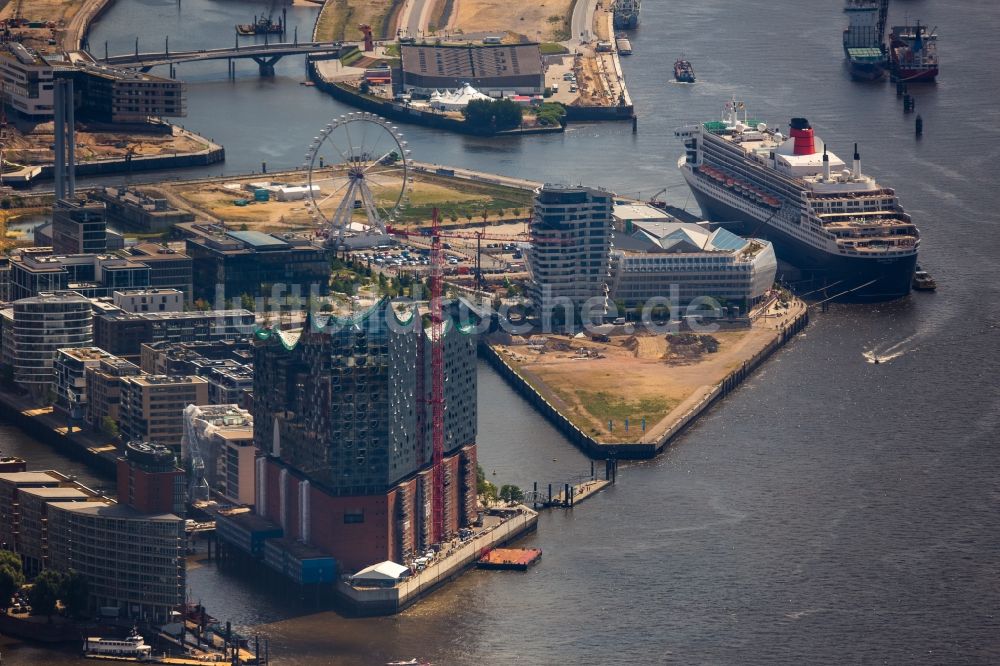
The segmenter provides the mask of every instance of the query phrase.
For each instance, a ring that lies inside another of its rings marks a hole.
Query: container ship
[[[849,19],[849,25],[843,32],[843,47],[851,75],[853,79],[872,81],[882,79],[888,66],[888,56],[885,48],[884,39],[889,0],[847,0],[844,10]]]
[[[764,237],[772,242],[779,259],[799,269],[814,285],[840,300],[881,301],[902,297],[910,292],[917,258],[920,234],[908,215],[904,212],[894,192],[863,173],[856,143],[853,162],[849,168],[814,132],[806,118],[792,118],[789,137],[759,121],[748,118],[744,102],[733,100],[726,104],[721,120],[678,129],[675,134],[684,141],[686,153],[677,163],[705,216],[746,237]]]
[[[637,27],[641,5],[641,0],[614,0],[612,5],[613,19],[613,26],[615,30],[624,29],[633,29]]]
[[[938,74],[937,34],[933,31],[928,33],[926,26],[922,26],[918,21],[916,25],[893,26],[890,38],[890,63],[893,78],[900,81],[933,81]]]

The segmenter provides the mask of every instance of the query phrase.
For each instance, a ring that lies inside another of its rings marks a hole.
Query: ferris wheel
[[[307,153],[305,167],[308,173],[308,194],[307,205],[320,234],[326,237],[327,244],[335,246],[341,244],[345,233],[379,235],[386,234],[386,226],[397,218],[407,202],[410,185],[410,152],[401,132],[382,118],[367,112],[354,112],[341,116],[325,126],[313,140]]]

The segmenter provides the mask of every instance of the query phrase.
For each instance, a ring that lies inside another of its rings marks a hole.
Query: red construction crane
[[[444,327],[442,307],[443,288],[442,283],[444,260],[441,245],[440,227],[437,208],[433,208],[432,220],[431,276],[430,281],[431,298],[430,302],[432,339],[431,344],[432,394],[431,398],[432,420],[432,474],[433,488],[432,511],[432,543],[440,543],[444,537],[444,471],[442,467],[444,440],[444,426],[443,422],[444,404]]]

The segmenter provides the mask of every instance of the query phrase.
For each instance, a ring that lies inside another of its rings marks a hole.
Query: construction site
[[[806,309],[802,301],[774,298],[753,314],[750,327],[722,327],[711,333],[682,332],[654,333],[637,326],[631,333],[622,325],[611,328],[605,333],[569,336],[548,334],[497,341],[490,346],[526,383],[587,436],[600,443],[655,443],[710,397],[723,380],[768,349]]]

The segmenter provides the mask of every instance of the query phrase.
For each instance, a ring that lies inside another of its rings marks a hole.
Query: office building
[[[81,119],[107,123],[147,124],[152,118],[167,117],[181,117],[186,115],[185,83],[180,81],[130,69],[121,69],[98,63],[79,61],[71,68],[60,68],[56,76],[71,78],[78,93],[78,113]]]
[[[102,202],[92,201],[82,197],[60,199],[54,203],[52,214],[51,237],[53,253],[57,255],[90,254],[104,254],[107,250],[107,223],[105,206]]]
[[[67,414],[70,419],[82,420],[86,417],[89,401],[87,391],[87,369],[99,367],[102,360],[111,358],[110,354],[96,347],[58,348],[55,359],[55,377],[56,407]]]
[[[42,292],[35,297],[18,300],[13,303],[13,361],[15,382],[37,395],[43,395],[54,386],[55,375],[54,366],[56,353],[60,348],[88,347],[93,344],[93,319],[90,301],[77,293],[70,291]]]
[[[120,395],[120,429],[122,438],[127,441],[134,440],[146,441],[169,447],[175,456],[180,457],[183,431],[183,411],[190,404],[206,404],[208,400],[208,383],[200,377],[190,376],[135,375],[123,378]]]
[[[141,359],[141,347],[144,343],[237,340],[249,338],[255,328],[255,314],[246,310],[129,313],[119,309],[109,310],[98,313],[94,318],[94,344],[117,356],[136,362]]]
[[[171,513],[184,516],[186,496],[184,473],[176,464],[174,452],[168,447],[143,441],[128,441],[125,447],[125,455],[117,460],[117,490],[119,501],[132,507],[141,512],[154,514]]]
[[[330,273],[329,259],[324,248],[305,238],[295,237],[281,237],[254,231],[229,231],[217,226],[201,224],[180,224],[177,228],[187,235],[186,252],[192,258],[195,289],[195,296],[215,304],[218,293],[223,293],[226,299],[238,299],[245,294],[252,296],[270,296],[273,285],[285,285],[287,290],[297,288],[303,298],[308,297],[312,289],[321,294],[327,293]]]
[[[253,355],[250,337],[242,339],[188,342],[152,342],[142,344],[140,365],[143,371],[152,374],[199,374],[198,370],[204,367],[211,361],[230,361],[236,366],[247,367],[252,365]]]
[[[90,613],[115,607],[121,617],[162,623],[169,620],[170,613],[185,602],[184,519],[172,513],[144,513],[135,507],[106,498],[57,471],[0,473],[0,542],[21,556],[30,575],[47,568],[63,572],[72,569],[82,574],[88,583]]]
[[[171,231],[176,224],[195,221],[195,214],[174,208],[164,198],[153,196],[139,190],[130,190],[124,187],[113,188],[109,187],[92,192],[91,196],[107,205],[108,220],[120,228],[147,233],[159,233]]]
[[[156,312],[182,312],[184,308],[184,294],[178,289],[167,289],[148,288],[112,292],[113,304],[124,311],[133,313]]]
[[[24,248],[11,256],[11,298],[15,300],[34,296],[42,292],[62,290],[72,290],[90,298],[108,297],[116,290],[145,288],[150,286],[150,269],[146,264],[114,255],[96,254],[54,255],[51,248],[45,247]]]
[[[96,366],[87,366],[85,370],[85,382],[87,399],[86,420],[93,429],[106,430],[114,423],[114,429],[119,429],[120,415],[121,393],[125,378],[141,374],[140,368],[127,360],[109,354],[100,359]]]
[[[528,294],[538,314],[544,317],[548,312],[556,323],[578,320],[584,307],[600,313],[608,290],[611,242],[613,237],[612,224],[613,195],[607,191],[583,187],[545,185],[536,192],[533,215],[530,225],[532,245],[527,254],[526,264],[530,277]]]
[[[253,440],[253,422],[251,413],[234,404],[189,405],[184,412],[185,427],[182,445],[182,459],[192,474],[189,485],[192,499],[208,499],[210,493],[216,494],[227,502],[245,505],[253,505],[255,501],[255,477],[257,450]]]
[[[0,46],[0,88],[3,94],[2,102],[8,105],[16,114],[34,121],[43,121],[54,117],[54,90],[53,67],[45,58],[19,43],[11,42]]]
[[[727,308],[729,313],[743,317],[751,306],[761,300],[774,283],[777,265],[773,247],[768,241],[742,238],[722,228],[710,230],[701,225],[676,222],[651,222],[637,221],[632,223],[632,234],[617,234],[612,259],[611,298],[629,308],[642,308],[653,299],[675,299],[677,307],[687,307],[695,299],[706,297]]]
[[[150,243],[142,243],[129,248],[127,256],[134,261],[141,263],[149,267],[150,271],[149,286],[153,288],[164,289],[177,289],[184,293],[188,302],[193,301],[193,264],[190,257],[172,246]]]

